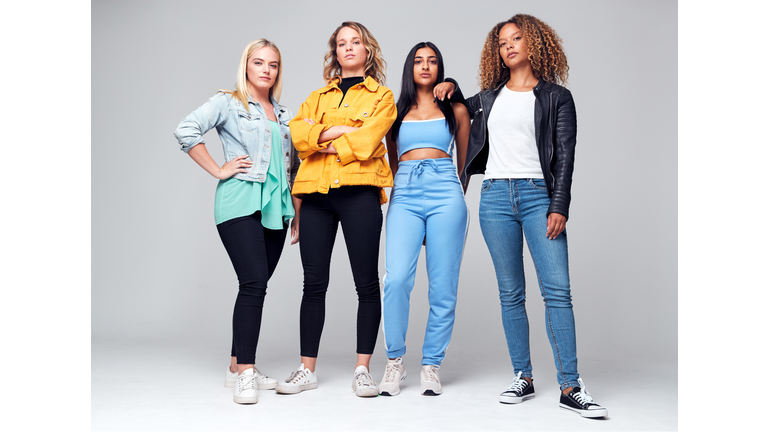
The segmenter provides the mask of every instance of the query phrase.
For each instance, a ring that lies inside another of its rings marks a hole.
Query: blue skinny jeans
[[[553,240],[547,239],[547,212],[550,201],[544,179],[492,179],[483,181],[479,213],[479,222],[495,268],[501,304],[502,320],[509,352],[515,373],[522,371],[522,377],[532,377],[532,367],[530,357],[529,326],[525,305],[525,281],[523,265],[523,236],[526,241],[533,261],[545,307],[545,323],[557,370],[557,378],[561,389],[578,386],[575,326],[570,291],[567,239],[565,230]]]

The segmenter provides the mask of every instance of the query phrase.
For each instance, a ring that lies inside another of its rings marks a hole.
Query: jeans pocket
[[[484,180],[482,184],[482,186],[481,193],[486,192],[491,186],[493,182],[492,178],[488,180]]]
[[[544,179],[528,179],[528,182],[531,187],[537,190],[539,190],[547,192],[547,188],[546,183]]]

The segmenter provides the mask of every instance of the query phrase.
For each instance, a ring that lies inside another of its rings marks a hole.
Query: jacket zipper
[[[485,111],[483,105],[483,98],[481,94],[480,99],[480,103],[481,107],[479,111],[481,112],[484,118],[484,124],[486,125],[483,131],[483,144],[480,149],[481,151],[485,143],[487,128],[487,119],[485,119]],[[466,175],[469,166],[474,160],[480,151],[479,151],[473,155],[471,159],[465,161],[462,174]],[[469,180],[468,175],[466,180]]]
[[[552,193],[554,192],[555,178],[553,173],[552,164],[554,149],[554,136],[550,142],[549,169],[550,176],[552,180],[551,179],[552,189]],[[550,114],[548,118],[550,130],[552,131],[553,135],[556,133],[552,125],[552,118],[553,98],[550,94]]]

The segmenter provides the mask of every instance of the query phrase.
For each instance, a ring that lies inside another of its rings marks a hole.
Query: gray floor
[[[322,431],[435,430],[441,431],[468,430],[498,431],[521,430],[558,430],[665,431],[678,429],[678,389],[677,365],[637,361],[630,367],[621,367],[622,362],[580,356],[580,372],[588,389],[597,402],[609,409],[610,418],[602,420],[585,419],[558,408],[558,392],[553,369],[544,366],[535,369],[537,397],[520,405],[506,405],[498,403],[497,396],[511,380],[511,368],[500,355],[488,360],[466,352],[451,352],[440,370],[444,392],[439,398],[419,395],[418,356],[406,357],[406,367],[410,374],[397,397],[356,398],[351,390],[354,354],[330,353],[320,359],[318,367],[319,389],[291,396],[279,395],[271,391],[260,391],[258,404],[245,406],[232,403],[232,390],[222,386],[229,358],[213,355],[205,342],[148,343],[94,342],[92,348],[92,430],[271,430]],[[284,378],[298,365],[257,360],[257,366],[265,373],[278,379]],[[385,360],[374,355],[371,366],[373,378],[380,380]]]

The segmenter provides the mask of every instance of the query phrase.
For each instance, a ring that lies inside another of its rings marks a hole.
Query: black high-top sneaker
[[[533,384],[528,382],[525,378],[521,378],[522,372],[518,372],[513,381],[505,391],[500,394],[499,399],[500,403],[515,404],[520,403],[535,396]]]
[[[581,387],[573,387],[571,391],[566,395],[561,393],[559,407],[563,409],[577,413],[583,417],[592,418],[607,417],[607,410],[594,402],[591,396],[586,390],[582,380],[579,377],[578,381]]]

